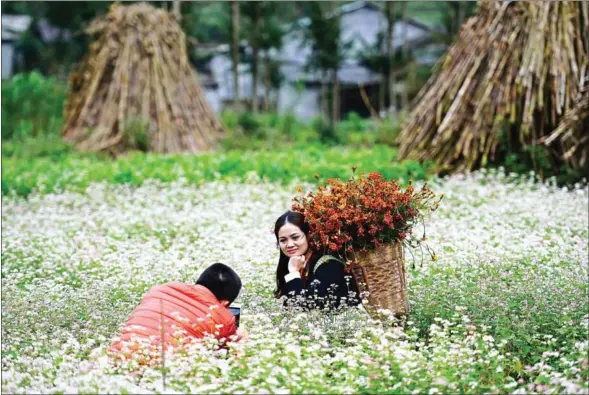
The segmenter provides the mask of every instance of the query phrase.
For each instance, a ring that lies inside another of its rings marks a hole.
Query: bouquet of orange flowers
[[[415,189],[410,181],[409,186],[403,190],[395,180],[387,180],[379,173],[370,173],[367,177],[362,172],[358,178],[353,167],[354,176],[346,182],[336,179],[328,179],[326,184],[319,184],[316,193],[310,192],[305,196],[299,195],[294,198],[293,210],[304,214],[310,226],[309,243],[312,249],[334,254],[353,262],[348,254],[354,252],[364,252],[377,248],[386,243],[393,243],[406,240],[412,229],[419,221],[423,221],[425,212],[436,210],[443,195],[437,198],[435,193],[427,186],[427,181],[420,190]],[[425,240],[425,226],[423,238],[413,240],[419,243]],[[428,249],[434,260],[436,256]]]

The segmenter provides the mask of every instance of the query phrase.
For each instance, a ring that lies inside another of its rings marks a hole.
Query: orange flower
[[[338,254],[343,257],[353,251],[365,251],[384,244],[404,240],[417,222],[423,218],[422,212],[436,209],[441,199],[434,201],[435,195],[426,185],[417,192],[411,184],[404,191],[395,180],[387,180],[379,173],[370,172],[366,177],[363,172],[357,177],[343,182],[339,179],[330,178],[324,183],[319,183],[316,193],[309,192],[306,196],[295,197],[292,209],[305,215],[310,227],[309,241],[311,248]],[[357,167],[352,167],[354,173]],[[314,177],[319,180],[319,176]]]

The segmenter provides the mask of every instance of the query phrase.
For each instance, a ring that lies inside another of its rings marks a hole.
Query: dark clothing
[[[295,278],[285,283],[282,294],[288,296],[283,305],[302,307],[306,309],[319,308],[337,308],[341,306],[354,306],[360,303],[357,288],[351,274],[345,273],[345,268],[343,263],[336,260],[330,259],[318,266],[314,273],[309,273],[305,282],[300,278]]]

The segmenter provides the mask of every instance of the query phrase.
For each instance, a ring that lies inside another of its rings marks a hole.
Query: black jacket
[[[316,266],[314,272],[308,274],[306,283],[304,284],[302,278],[295,278],[285,283],[282,294],[287,295],[284,306],[295,306],[302,307],[306,309],[319,308],[337,308],[341,306],[354,306],[360,303],[357,288],[351,274],[345,273],[345,269],[344,265],[341,261],[333,259],[325,259],[324,262]]]

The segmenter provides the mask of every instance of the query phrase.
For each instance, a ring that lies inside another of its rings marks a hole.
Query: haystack
[[[65,123],[63,133],[65,139],[74,143],[80,150],[105,151],[118,155],[130,149],[138,149],[163,153],[198,152],[213,149],[223,132],[223,127],[211,110],[198,83],[196,74],[189,62],[186,51],[186,38],[172,14],[144,3],[140,3],[124,6],[114,3],[107,15],[94,21],[87,30],[94,39],[85,58],[77,71],[70,75],[70,92],[64,112]]]
[[[520,148],[542,144],[555,162],[579,169],[588,168],[589,102],[589,2],[501,2],[485,0],[480,2],[478,12],[463,25],[457,40],[437,66],[434,74],[419,94],[407,125],[399,136],[399,158],[433,161],[439,170],[445,172],[460,171],[486,165],[489,159],[493,159],[499,144],[507,141]]]

